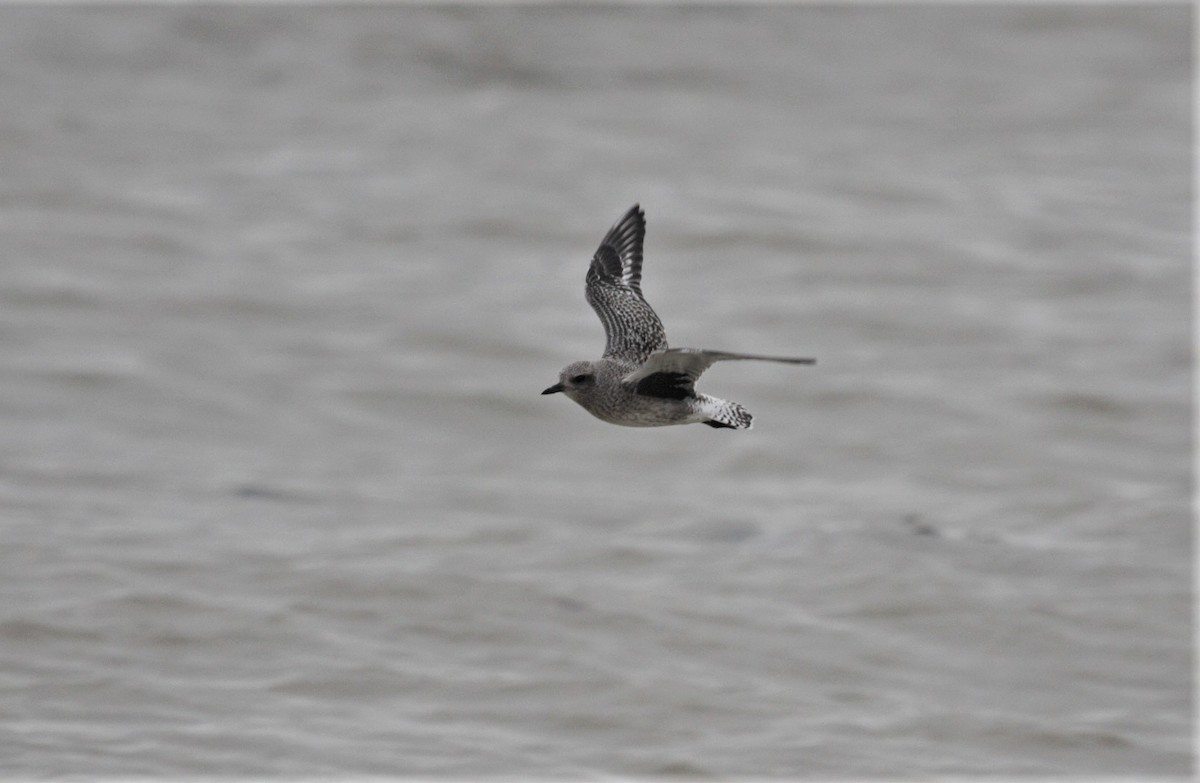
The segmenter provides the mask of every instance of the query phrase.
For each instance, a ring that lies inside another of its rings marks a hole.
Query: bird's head
[[[559,382],[549,387],[542,392],[543,395],[563,392],[570,398],[577,401],[587,397],[590,392],[595,388],[597,368],[593,362],[585,361],[579,361],[569,365],[561,371]]]

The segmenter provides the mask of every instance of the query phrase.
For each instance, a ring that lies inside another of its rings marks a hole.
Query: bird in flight
[[[755,360],[794,364],[815,364],[815,359],[778,357],[689,348],[668,348],[662,323],[641,292],[643,242],[645,233],[644,211],[636,203],[607,233],[593,257],[585,279],[585,297],[604,325],[607,343],[600,360],[574,362],[561,370],[559,382],[542,391],[543,395],[562,392],[594,416],[606,422],[625,426],[645,427],[700,423],[716,428],[747,429],[752,426],[752,415],[740,404],[698,393],[694,385],[704,371],[716,362],[727,360]]]

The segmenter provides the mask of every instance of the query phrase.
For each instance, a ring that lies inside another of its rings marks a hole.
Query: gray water
[[[9,776],[391,776],[900,778],[924,775],[1189,775],[1192,731],[1191,14],[1188,6],[836,5],[760,7],[4,6],[0,20],[0,773]],[[600,355],[603,331],[581,296],[585,268],[604,230],[635,200],[648,210],[644,288],[674,344],[819,357],[815,368],[718,364],[700,385],[755,412],[753,431],[603,425],[564,398],[538,396],[567,362]]]

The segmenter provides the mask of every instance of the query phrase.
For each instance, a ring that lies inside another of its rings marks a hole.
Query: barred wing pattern
[[[636,203],[606,234],[594,256],[585,279],[585,297],[604,325],[607,340],[604,356],[639,366],[652,352],[665,350],[667,345],[664,328],[659,318],[643,297],[640,287],[643,243],[645,232],[644,213]]]

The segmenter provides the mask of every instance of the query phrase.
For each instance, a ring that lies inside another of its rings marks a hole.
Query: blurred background
[[[770,7],[316,6],[3,7],[0,11],[0,740],[0,771],[10,775],[229,775],[889,778],[922,775],[1189,775],[1192,728],[1191,8],[1187,5],[785,5]],[[603,425],[564,398],[538,396],[568,361],[600,356],[604,333],[583,299],[583,273],[604,231],[636,200],[647,210],[644,289],[676,345],[819,357],[815,368],[719,364],[701,386],[756,413],[753,431]]]

